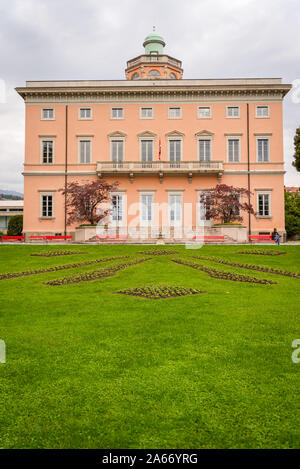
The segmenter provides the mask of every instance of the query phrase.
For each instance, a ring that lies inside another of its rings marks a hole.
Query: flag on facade
[[[161,158],[161,140],[159,140],[159,150],[158,157],[160,161]]]

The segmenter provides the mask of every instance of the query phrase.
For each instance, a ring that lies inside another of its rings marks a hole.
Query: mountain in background
[[[0,188],[0,200],[23,200],[23,194],[16,191],[9,190],[5,190]]]

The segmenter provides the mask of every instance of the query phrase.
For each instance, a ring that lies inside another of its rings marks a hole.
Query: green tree
[[[300,195],[297,193],[293,193],[285,192],[285,221],[286,229],[288,237],[300,234]]]
[[[15,215],[10,218],[8,224],[8,228],[7,232],[8,236],[18,236],[22,235],[23,227],[23,215]]]
[[[293,162],[293,166],[295,166],[298,172],[299,170],[300,172],[300,126],[297,130],[296,128],[296,133],[294,139],[294,146],[295,150],[294,157],[295,161]]]

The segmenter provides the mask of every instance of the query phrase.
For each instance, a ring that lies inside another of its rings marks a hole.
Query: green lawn
[[[7,344],[6,364],[0,364],[0,448],[300,448],[299,380],[300,366],[292,362],[292,340],[300,338],[299,302],[300,279],[236,268],[206,260],[193,260],[214,269],[278,281],[275,285],[243,283],[211,278],[206,272],[172,262],[170,258],[185,258],[196,255],[213,256],[235,262],[261,265],[300,272],[300,246],[246,246],[206,246],[199,250],[186,250],[184,246],[163,246],[159,249],[180,251],[172,256],[157,256],[146,262],[129,266],[110,277],[71,285],[49,286],[42,282],[106,268],[127,261],[122,259],[55,272],[1,280],[0,336]],[[146,257],[138,253],[159,248],[145,246],[0,246],[0,272],[14,272],[86,261],[102,257],[129,255],[131,260]],[[127,288],[159,284],[206,290],[204,294],[153,300],[114,293]],[[31,257],[29,253],[59,249],[79,251],[88,254],[47,258]],[[238,250],[260,249],[287,251],[286,255],[275,257],[237,254]]]

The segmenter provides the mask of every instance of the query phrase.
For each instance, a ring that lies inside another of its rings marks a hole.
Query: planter
[[[221,225],[217,226],[213,226],[205,229],[205,235],[212,236],[225,236],[228,240],[229,241],[240,243],[247,243],[248,241],[248,237],[247,230],[246,226],[238,225]]]
[[[85,242],[92,238],[92,237],[96,235],[96,232],[97,226],[80,226],[75,229],[75,242]]]

